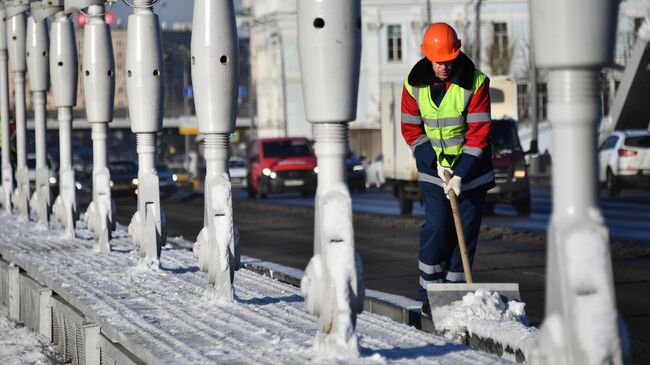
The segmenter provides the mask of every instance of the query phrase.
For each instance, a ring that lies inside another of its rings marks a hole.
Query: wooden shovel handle
[[[466,282],[470,284],[473,283],[469,260],[467,251],[466,244],[461,222],[457,201],[457,197],[454,190],[450,189],[448,194],[451,206],[452,213],[457,234],[458,241]],[[446,169],[444,172],[444,179],[447,184],[452,176]]]

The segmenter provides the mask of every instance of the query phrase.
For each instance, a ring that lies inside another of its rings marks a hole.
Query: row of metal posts
[[[109,252],[111,235],[115,227],[115,204],[110,194],[107,142],[107,128],[112,119],[115,71],[110,30],[104,20],[105,8],[114,0],[55,0],[41,1],[9,0],[0,2],[3,23],[0,29],[0,108],[2,120],[3,205],[5,213],[12,214],[15,207],[21,220],[35,219],[37,224],[48,227],[52,211],[61,225],[65,236],[74,237],[78,213],[71,149],[72,108],[75,104],[78,71],[76,44],[70,14],[83,10],[88,18],[84,31],[84,48],[81,72],[86,103],[86,115],[92,129],[93,155],[92,200],[83,217],[94,237],[94,251]],[[326,4],[316,1],[301,1],[299,12],[310,21],[301,25],[301,39],[315,38],[317,42],[301,42],[303,72],[314,75],[313,83],[325,86],[332,97],[326,100],[314,89],[305,93],[309,121],[315,123],[316,147],[320,170],[315,219],[315,253],[301,285],[309,310],[320,317],[318,325],[318,344],[354,355],[359,354],[355,331],[356,315],[362,310],[363,292],[360,262],[354,251],[350,196],[345,183],[344,157],[347,146],[347,122],[355,119],[360,53],[360,1],[337,0]],[[229,1],[195,0],[191,52],[192,73],[199,130],[204,137],[206,165],[204,227],[197,236],[194,251],[200,267],[208,276],[207,298],[232,302],[234,273],[240,266],[232,210],[232,196],[227,164],[229,157],[229,135],[235,128],[238,63],[238,45],[233,3]],[[128,23],[126,72],[131,128],[136,135],[139,189],[137,209],[127,229],[141,256],[140,266],[158,268],[161,248],[166,239],[165,216],[160,204],[156,159],[157,133],[162,129],[162,51],[158,17],[152,9],[157,0],[133,0]],[[46,94],[51,82],[58,115],[60,142],[60,191],[53,207],[50,197],[46,139]],[[34,193],[31,197],[26,161],[25,71],[29,76],[34,111],[36,150],[36,181]],[[10,160],[7,49],[14,81],[17,151],[16,188]],[[53,18],[49,44],[47,17]],[[336,70],[345,71],[333,79],[326,75]]]
[[[594,174],[595,123],[599,115],[597,69],[611,62],[616,6],[614,0],[532,1],[531,5],[536,65],[550,69],[549,112],[558,153],[565,157],[553,166],[554,206],[550,225],[546,317],[533,363],[562,364],[591,364],[622,363],[627,359],[615,305],[607,233],[597,205]],[[109,28],[103,19],[105,0],[67,0],[34,2],[27,28],[28,0],[1,1],[7,22],[0,35],[0,113],[2,118],[3,188],[2,201],[8,214],[16,207],[21,218],[29,219],[30,206],[40,224],[47,224],[50,206],[45,177],[45,154],[44,97],[47,86],[47,61],[49,57],[61,136],[61,190],[54,210],[68,235],[73,235],[77,211],[73,184],[75,179],[69,167],[71,108],[74,104],[76,77],[76,53],[71,23],[66,16],[76,10],[87,9],[82,76],[84,83],[87,119],[92,125],[93,153],[93,200],[85,215],[90,230],[95,234],[95,251],[109,252],[115,209],[110,193],[106,146],[107,126],[112,118],[115,75]],[[340,354],[358,355],[356,316],[362,309],[363,291],[360,260],[355,255],[350,196],[345,181],[344,158],[348,135],[347,122],[355,119],[361,44],[360,0],[302,0],[298,2],[299,52],[307,120],[313,124],[319,168],[315,215],[314,253],[300,286],[309,311],[318,316],[317,348],[336,350]],[[232,301],[234,272],[239,266],[239,251],[234,238],[231,188],[228,175],[229,133],[234,129],[236,112],[237,40],[233,3],[229,1],[195,0],[191,52],[191,60],[199,131],[205,136],[206,170],[204,224],[193,249],[200,267],[208,276],[207,298]],[[157,267],[161,245],[165,240],[165,219],[160,205],[156,169],[156,133],[160,131],[162,116],[162,77],[160,36],[157,16],[152,11],[155,0],[133,0],[127,48],[127,87],[132,130],[137,136],[140,190],[137,210],[128,229],[142,257],[141,265]],[[34,101],[37,148],[37,189],[30,202],[26,162],[24,86],[26,67],[30,73]],[[7,47],[15,84],[17,145],[16,188],[12,186],[8,136]],[[51,34],[54,42],[48,53],[46,27],[44,17],[55,16]],[[575,19],[589,19],[588,25]]]

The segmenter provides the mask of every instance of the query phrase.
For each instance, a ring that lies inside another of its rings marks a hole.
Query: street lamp
[[[156,169],[156,161],[157,133],[161,131],[163,102],[162,85],[162,50],[158,16],[151,10],[157,0],[134,0],[133,3],[124,2],[132,8],[133,12],[128,18],[128,32],[126,61],[128,105],[132,132],[136,134],[137,151],[139,164],[138,169],[138,210],[133,216],[128,230],[141,256],[140,266],[158,267],[161,249],[166,240],[166,228],[165,215],[160,204],[159,181]]]
[[[89,230],[94,234],[94,242],[93,249],[97,252],[107,252],[111,251],[110,242],[112,232],[115,228],[115,204],[111,196],[110,184],[110,172],[107,166],[107,134],[108,124],[113,118],[115,79],[115,70],[110,30],[104,19],[105,11],[104,7],[105,3],[112,4],[114,0],[73,0],[65,2],[66,12],[87,8],[88,21],[84,27],[83,74],[83,82],[87,119],[91,126],[93,146],[93,199],[86,211],[85,217]]]
[[[308,310],[318,316],[316,347],[321,349],[354,356],[358,355],[358,344],[355,330],[357,314],[362,311],[364,291],[361,275],[361,262],[354,252],[354,239],[350,193],[346,184],[346,171],[345,158],[348,146],[348,122],[356,118],[357,97],[361,49],[361,0],[336,0],[325,2],[318,0],[300,0],[298,4],[298,43],[306,117],[313,125],[319,172],[315,205],[314,254],[307,267],[301,283],[301,288]]]
[[[191,47],[192,78],[199,133],[204,135],[204,153],[206,161],[206,172],[204,188],[204,226],[197,237],[194,247],[194,254],[202,271],[207,272],[208,282],[207,297],[232,302],[234,295],[232,284],[235,270],[239,269],[239,250],[235,239],[232,209],[232,194],[228,168],[230,150],[229,135],[235,128],[237,93],[238,59],[237,34],[233,2],[229,1],[195,0],[193,12],[193,25]]]
[[[27,23],[27,31],[26,56],[30,87],[32,94],[32,104],[34,112],[36,164],[35,171],[36,175],[35,184],[35,190],[30,201],[30,206],[37,218],[37,223],[46,228],[49,224],[49,218],[51,211],[51,204],[49,174],[47,159],[46,128],[46,93],[49,87],[49,43],[46,19],[49,13],[57,9],[42,7],[40,3],[32,2],[31,7],[32,11]]]
[[[598,203],[598,187],[596,155],[597,126],[602,116],[599,72],[602,67],[611,63],[614,49],[618,0],[532,0],[530,6],[536,63],[538,67],[548,69],[549,119],[552,125],[553,143],[556,158],[552,166],[553,208],[548,230],[548,239],[545,317],[539,336],[539,345],[530,361],[534,364],[622,364],[629,361],[620,318],[617,313],[608,234]]]
[[[0,119],[2,124],[0,132],[2,136],[2,193],[0,198],[6,214],[12,214],[12,208],[11,195],[14,189],[13,182],[13,169],[10,157],[11,152],[10,145],[10,132],[8,73],[7,69],[8,65],[7,42],[7,12],[5,6],[5,1],[0,1]]]
[[[26,161],[26,129],[25,106],[25,89],[26,53],[25,49],[26,41],[27,12],[29,8],[29,0],[10,0],[5,2],[6,6],[8,51],[11,70],[13,74],[14,81],[16,132],[17,157],[16,180],[16,187],[12,196],[13,205],[19,209],[19,217],[25,221],[29,219],[29,206],[30,190],[28,172]]]
[[[55,7],[56,11],[53,15],[51,30],[50,57],[50,71],[54,100],[58,112],[60,161],[59,172],[59,195],[54,202],[53,209],[55,216],[61,224],[67,237],[74,237],[76,221],[78,217],[77,198],[75,187],[75,176],[72,167],[72,144],[71,139],[72,117],[72,108],[76,104],[78,75],[77,66],[77,52],[73,25],[69,17],[69,12],[63,10],[64,0],[42,1],[43,6]]]

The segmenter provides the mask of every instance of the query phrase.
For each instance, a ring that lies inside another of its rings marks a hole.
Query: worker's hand
[[[443,182],[443,184],[447,180],[444,173],[445,171],[449,172],[449,175],[453,176],[454,174],[453,170],[450,168],[441,166],[438,162],[437,164],[437,172],[438,176]]]
[[[460,193],[461,182],[462,180],[460,176],[454,176],[447,182],[443,182],[443,186],[444,192],[448,199],[449,199],[449,191],[452,190],[454,191],[456,197],[458,197]]]

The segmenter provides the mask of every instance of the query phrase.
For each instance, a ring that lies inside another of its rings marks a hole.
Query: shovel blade
[[[426,289],[431,308],[448,305],[455,301],[461,300],[463,296],[471,292],[474,292],[479,289],[484,289],[493,292],[498,292],[501,296],[502,300],[506,303],[510,300],[514,300],[521,301],[518,283],[474,283],[470,284],[464,283],[441,283],[437,284],[428,284]]]

